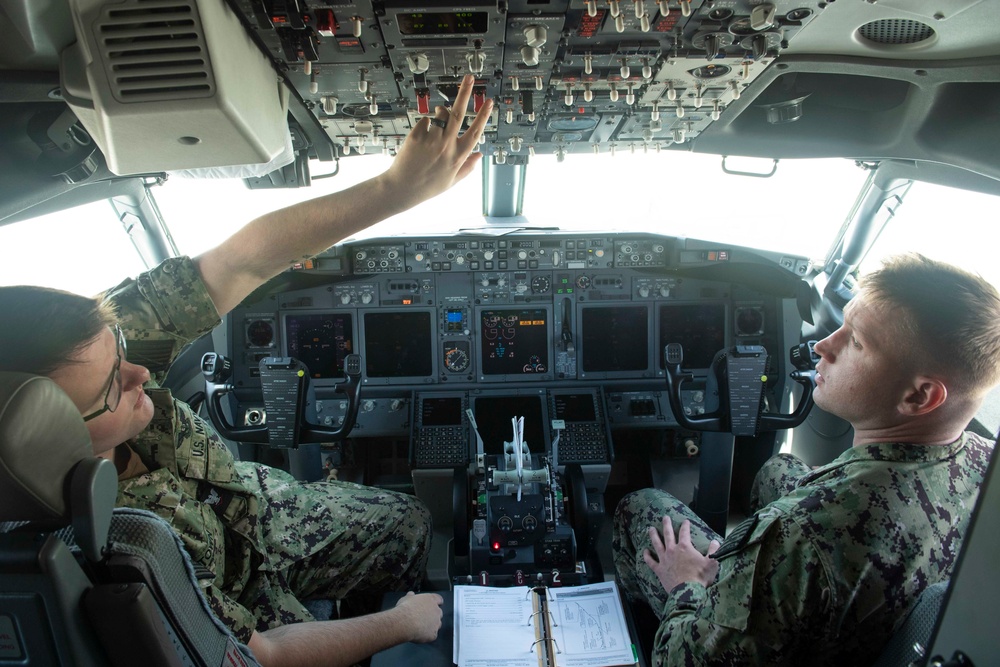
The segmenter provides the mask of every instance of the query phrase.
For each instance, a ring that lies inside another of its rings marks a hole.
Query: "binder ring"
[[[544,610],[544,613],[548,615],[550,623],[552,627],[558,627],[558,624],[555,619],[550,610]],[[525,624],[526,625],[531,625],[533,617],[537,616],[538,614],[543,613],[543,610],[538,610],[530,614]]]
[[[541,642],[548,641],[552,642],[556,649],[556,653],[559,654],[561,653],[557,640],[553,637],[554,638],[541,638],[534,641],[529,648],[529,652],[533,652],[536,645]]]

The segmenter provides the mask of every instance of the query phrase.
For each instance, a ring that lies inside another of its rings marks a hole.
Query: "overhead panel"
[[[496,108],[481,149],[499,163],[522,163],[533,153],[565,154],[605,150],[682,148],[725,115],[726,109],[762,71],[773,64],[794,39],[827,5],[817,1],[761,3],[749,0],[695,1],[661,0],[528,0],[456,3],[440,0],[417,3],[412,0],[321,2],[304,0],[230,0],[275,65],[316,117],[339,154],[377,149],[393,154],[416,120],[452,103],[463,75],[475,76],[474,110],[491,98]],[[788,121],[795,109],[775,111],[776,122]]]

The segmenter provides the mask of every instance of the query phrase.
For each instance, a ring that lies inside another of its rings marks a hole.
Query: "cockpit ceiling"
[[[322,161],[377,151],[394,153],[417,118],[452,100],[462,75],[476,75],[475,106],[491,98],[496,108],[481,150],[498,163],[521,164],[537,153],[564,155],[635,150],[674,150],[780,158],[834,156],[876,160],[889,158],[946,163],[1000,179],[1000,166],[992,149],[1000,140],[994,117],[1000,90],[1000,3],[960,0],[945,7],[923,0],[873,3],[639,0],[518,0],[457,5],[441,0],[417,5],[410,0],[124,0],[69,0],[41,5],[23,0],[0,0],[1,62],[5,101],[58,105],[61,91],[92,135],[113,173],[128,174],[268,161],[285,149]],[[288,118],[292,141],[273,132],[273,118]],[[211,130],[197,137],[179,120],[185,117]],[[266,85],[276,75],[279,91]]]

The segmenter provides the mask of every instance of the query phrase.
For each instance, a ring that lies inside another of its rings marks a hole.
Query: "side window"
[[[993,285],[1000,288],[1000,271],[990,229],[1000,209],[1000,197],[942,186],[918,182],[913,184],[897,214],[871,248],[860,266],[861,274],[877,269],[884,257],[904,252],[917,252],[931,258],[949,263],[979,274]]]
[[[89,296],[115,285],[125,278],[139,273],[146,269],[108,201],[99,201],[40,217],[0,226],[0,285],[31,284],[57,288]]]

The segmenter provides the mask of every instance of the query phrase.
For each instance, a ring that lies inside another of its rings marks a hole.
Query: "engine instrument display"
[[[286,315],[285,323],[288,356],[298,359],[308,368],[310,377],[318,379],[339,378],[343,376],[343,363],[346,356],[354,352],[353,325],[352,315],[347,313],[325,313]]]
[[[482,375],[541,375],[549,372],[548,345],[548,310],[541,308],[507,309],[484,310],[479,313],[480,336],[482,353]]]

